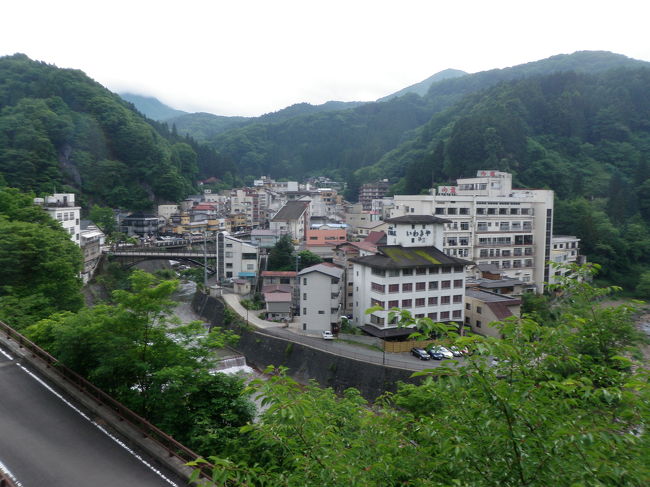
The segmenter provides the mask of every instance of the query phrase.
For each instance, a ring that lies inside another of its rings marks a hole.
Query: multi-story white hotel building
[[[80,236],[81,232],[80,223],[80,211],[81,207],[75,205],[75,194],[71,193],[56,193],[45,198],[35,198],[35,203],[39,205],[49,214],[51,218],[57,220],[65,230],[69,233],[71,240],[80,246],[81,245]]]
[[[384,338],[408,335],[412,330],[397,328],[394,323],[389,323],[387,316],[391,308],[407,309],[415,318],[428,317],[435,321],[463,323],[464,319],[465,268],[470,262],[441,252],[443,237],[443,225],[451,222],[431,215],[409,215],[388,219],[387,245],[378,246],[376,254],[352,258],[354,294],[353,323],[372,335]],[[366,309],[378,306],[383,309],[366,315]]]
[[[411,214],[433,215],[450,220],[445,226],[442,248],[447,255],[470,259],[478,264],[494,264],[505,275],[535,286],[538,293],[543,291],[545,282],[549,282],[549,268],[547,264],[551,257],[554,194],[553,190],[512,189],[512,175],[504,172],[480,170],[475,178],[457,179],[457,186],[440,186],[429,195],[395,195],[394,206],[389,212],[392,217]]]

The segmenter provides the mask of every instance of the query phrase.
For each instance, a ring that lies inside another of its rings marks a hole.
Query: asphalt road
[[[111,487],[122,486],[153,487],[183,485],[148,466],[116,441],[64,400],[28,373],[30,369],[0,353],[0,469],[9,471],[18,487]]]
[[[300,343],[335,354],[371,363],[381,364],[402,369],[416,371],[433,368],[443,365],[448,365],[450,362],[433,360],[423,361],[416,358],[408,352],[400,353],[384,353],[379,350],[371,349],[358,344],[347,343],[342,340],[324,340],[319,336],[305,335],[291,328],[285,328],[278,323],[262,320],[255,315],[259,312],[247,312],[242,306],[237,295],[230,293],[224,293],[223,297],[227,304],[238,314],[248,322],[256,327],[259,332],[283,338],[293,342]],[[460,364],[464,364],[465,359],[461,357],[452,359]]]

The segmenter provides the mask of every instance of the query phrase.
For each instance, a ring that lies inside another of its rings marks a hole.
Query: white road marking
[[[1,353],[10,360],[13,360],[13,357],[9,354],[3,350],[1,349],[0,348],[0,353]]]
[[[17,486],[15,487],[23,487],[23,484],[19,482],[9,469],[0,461],[0,471],[7,477]]]
[[[91,418],[54,390],[47,384],[32,372],[20,364],[17,364],[20,368],[38,382],[45,388],[57,397],[81,416],[101,431],[137,459],[155,473],[162,479],[171,486],[178,487],[178,485],[168,478],[160,471],[144,459],[120,440],[111,434],[104,428],[91,419]]]

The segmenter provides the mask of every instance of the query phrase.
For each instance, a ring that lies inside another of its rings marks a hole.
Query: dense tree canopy
[[[213,347],[221,347],[237,339],[232,333],[216,329],[207,336],[201,323],[181,325],[171,317],[173,304],[169,298],[178,285],[177,281],[160,281],[150,274],[136,270],[130,277],[131,289],[114,291],[111,304],[102,304],[73,313],[69,312],[57,314],[26,329],[27,335],[54,355],[63,363],[86,377],[99,387],[191,448],[207,453],[220,451],[238,433],[238,428],[252,418],[253,408],[244,394],[241,379],[212,372],[214,365]]]
[[[81,283],[79,276],[82,261],[79,247],[70,239],[70,235],[44,211],[33,204],[33,195],[24,194],[15,189],[3,187],[0,191],[0,319],[17,328],[21,328],[58,311],[76,311],[82,306]]]
[[[42,63],[32,61],[22,54],[0,58],[0,172],[10,186],[39,193],[52,193],[66,185],[95,203],[130,209],[147,209],[155,200],[179,201],[192,191],[200,167],[210,166],[211,175],[222,176],[226,169],[221,158],[211,149],[200,146],[190,138],[173,133],[164,125],[146,119],[120,98],[78,71],[62,69]]]
[[[461,363],[439,367],[417,374],[425,377],[421,385],[406,385],[371,406],[352,389],[339,398],[330,389],[300,386],[278,370],[270,381],[257,383],[257,390],[268,407],[258,422],[245,427],[240,448],[213,460],[215,465],[215,485],[262,486],[479,486],[545,487],[551,485],[582,486],[646,486],[650,480],[650,432],[650,387],[647,369],[637,368],[630,356],[641,338],[632,321],[633,306],[603,307],[598,300],[611,290],[594,288],[581,280],[568,280],[555,290],[556,318],[543,324],[529,317],[509,320],[498,325],[504,338],[465,337],[456,339],[456,343],[475,352]],[[573,267],[572,272],[585,276],[586,270]]]

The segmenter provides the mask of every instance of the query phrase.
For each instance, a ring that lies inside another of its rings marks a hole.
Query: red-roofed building
[[[512,316],[520,317],[521,311],[521,300],[519,299],[495,293],[468,287],[465,294],[465,326],[469,326],[472,332],[486,336],[500,337],[500,333],[498,329],[490,324],[496,321],[502,321]]]

